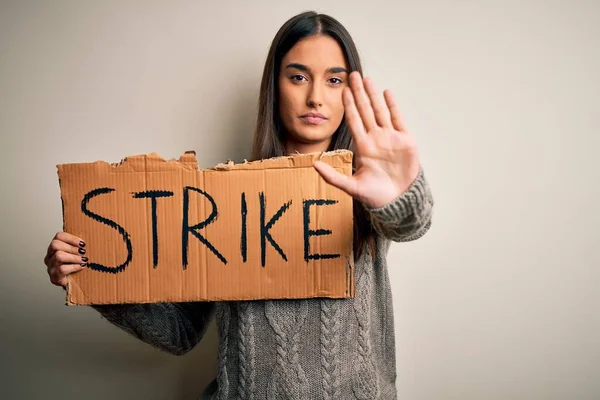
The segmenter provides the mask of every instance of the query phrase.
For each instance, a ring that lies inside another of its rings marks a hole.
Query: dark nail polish
[[[88,257],[82,257],[82,259],[81,257],[82,261],[86,263],[88,261]]]
[[[82,248],[81,248],[77,251],[81,254],[85,254],[86,252],[86,250]]]
[[[87,263],[84,263],[80,264],[82,268],[83,268],[87,267]]]
[[[85,248],[85,242],[81,241],[79,242],[79,246],[83,248],[84,246]]]

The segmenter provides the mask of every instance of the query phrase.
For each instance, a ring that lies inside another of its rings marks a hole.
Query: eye
[[[333,77],[328,80],[329,82],[330,83],[334,85],[339,85],[343,83],[343,82],[340,78],[336,77]]]
[[[298,83],[302,81],[303,80],[307,80],[306,77],[300,74],[295,74],[290,77],[290,80],[295,83]]]

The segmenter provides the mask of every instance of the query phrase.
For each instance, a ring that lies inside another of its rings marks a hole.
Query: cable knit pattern
[[[306,301],[285,301],[281,302],[267,301],[265,309],[267,319],[275,334],[276,342],[276,364],[273,370],[268,388],[267,398],[274,399],[301,399],[305,397],[301,394],[306,393],[308,381],[299,361],[300,332],[308,313],[308,305]]]
[[[193,348],[202,337],[215,312],[220,339],[217,378],[203,391],[202,398],[212,400],[277,400],[292,399],[339,400],[365,399],[396,400],[396,388],[394,320],[386,257],[391,241],[407,242],[421,237],[431,226],[433,200],[422,170],[409,190],[391,203],[378,209],[367,209],[376,231],[375,243],[376,253],[367,248],[355,263],[355,298],[340,300],[325,299],[208,303],[203,302],[94,306],[107,320],[134,336],[162,350],[178,355],[184,354]]]
[[[255,368],[255,346],[254,319],[252,302],[240,302],[238,309],[239,313],[238,330],[239,366],[239,372],[238,393],[240,400],[250,400],[254,399],[255,386],[254,382],[256,373]]]
[[[370,335],[370,313],[369,300],[371,292],[372,280],[371,273],[372,263],[366,262],[360,265],[357,269],[356,300],[355,298],[354,307],[358,324],[357,343],[357,362],[354,367],[353,372],[354,376],[353,387],[354,393],[358,399],[365,400],[377,399],[379,395],[379,388],[375,363],[372,357]],[[370,254],[365,255],[370,259]]]
[[[220,344],[218,365],[219,365],[217,374],[218,388],[217,399],[223,400],[227,400],[229,397],[228,361],[229,329],[231,314],[231,303],[221,303],[217,308],[217,319],[220,338]]]
[[[340,329],[341,325],[340,316],[340,302],[335,300],[321,300],[321,333],[320,337],[321,343],[321,364],[323,380],[323,396],[325,400],[332,400],[340,398],[339,386],[340,382],[339,375],[341,367],[340,348]]]

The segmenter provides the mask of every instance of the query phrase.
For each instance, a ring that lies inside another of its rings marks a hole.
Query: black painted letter
[[[157,198],[162,197],[169,197],[173,196],[173,192],[169,191],[163,191],[154,190],[142,192],[134,193],[133,198],[151,198],[152,229],[153,247],[153,265],[155,269],[158,264],[158,243],[157,220]]]
[[[332,231],[323,229],[311,230],[309,229],[310,219],[310,206],[315,204],[316,206],[337,204],[336,200],[317,199],[319,200],[306,200],[303,202],[304,236],[304,256],[306,263],[310,260],[327,259],[339,258],[341,254],[310,254],[310,245],[309,240],[311,236],[317,236],[328,235],[332,233]]]
[[[123,271],[131,261],[133,257],[132,246],[128,232],[122,227],[113,221],[94,213],[88,209],[88,204],[92,198],[115,191],[115,189],[109,188],[101,188],[90,191],[86,194],[82,200],[81,209],[85,215],[99,222],[103,223],[116,230],[120,233],[127,247],[128,254],[125,262],[118,266],[114,267],[110,267],[95,263],[88,263],[88,267],[93,270],[115,274]]]
[[[285,254],[278,244],[275,242],[269,233],[269,231],[277,221],[290,206],[293,202],[291,200],[283,205],[272,217],[266,225],[265,222],[265,198],[264,193],[261,192],[259,195],[260,199],[260,216],[261,226],[260,230],[261,234],[261,255],[262,267],[265,267],[266,255],[266,240],[268,240],[275,249],[281,256],[287,262],[287,258]]]
[[[182,250],[183,268],[186,269],[188,262],[188,252],[189,232],[203,243],[214,254],[225,264],[227,264],[227,260],[223,256],[209,241],[196,231],[205,227],[214,221],[218,214],[217,206],[213,198],[207,193],[200,189],[189,186],[184,187],[183,217],[182,240]],[[212,206],[212,212],[206,220],[193,226],[189,226],[189,222],[188,218],[189,212],[189,191],[191,190],[204,195],[210,202]]]
[[[245,192],[242,192],[241,197],[241,207],[242,227],[240,248],[243,260],[243,262],[247,262],[247,205],[246,201]]]

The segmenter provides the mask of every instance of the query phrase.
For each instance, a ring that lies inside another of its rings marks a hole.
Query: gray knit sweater
[[[202,338],[212,318],[216,316],[220,340],[217,378],[205,389],[202,399],[238,399],[396,399],[395,337],[391,290],[388,275],[386,258],[390,241],[405,242],[420,238],[430,228],[433,200],[422,171],[406,193],[382,208],[368,210],[377,233],[375,258],[368,249],[355,264],[355,298],[339,300],[321,299],[209,303],[173,303],[110,305],[94,306],[107,320],[145,342],[170,353],[181,355],[193,348]]]

